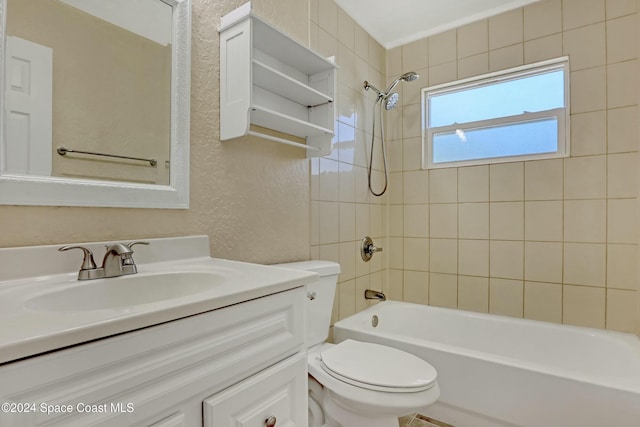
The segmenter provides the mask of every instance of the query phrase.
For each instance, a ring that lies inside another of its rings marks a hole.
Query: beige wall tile
[[[503,315],[514,317],[523,317],[523,306],[524,294],[522,281],[490,278],[490,291],[489,312],[494,314]]]
[[[563,0],[563,27],[565,31],[569,29],[591,24],[597,22],[604,21],[605,17],[605,0]]]
[[[458,270],[458,239],[430,239],[429,244],[429,254],[430,258],[429,269],[430,271],[438,273],[457,274]]]
[[[489,71],[497,71],[514,67],[524,64],[524,44],[522,43],[513,45],[489,51]]]
[[[338,8],[335,2],[319,1],[318,22],[321,28],[322,28],[334,37],[337,37],[338,33]]]
[[[637,60],[629,61],[612,64],[607,66],[607,104],[608,108],[613,108],[629,106],[637,104],[638,82]]]
[[[407,204],[421,204],[428,203],[429,199],[429,188],[428,171],[424,171],[411,171],[403,173],[404,203]]]
[[[488,20],[482,20],[457,28],[457,48],[458,58],[464,58],[487,52],[488,50]]]
[[[340,185],[339,162],[325,158],[320,158],[319,193],[320,200],[327,201],[338,201],[340,193]]]
[[[429,38],[424,38],[402,46],[402,70],[395,70],[389,77],[406,72],[419,69],[425,68],[429,66]]]
[[[369,35],[360,25],[356,23],[355,26],[355,51],[356,55],[360,57],[368,63],[369,57]]]
[[[403,204],[405,199],[404,190],[404,177],[406,173],[389,173],[388,194],[388,200],[390,204]],[[367,169],[358,167],[356,170],[356,201],[360,203],[364,203],[368,202],[369,193],[367,179]],[[415,191],[410,182],[411,192]],[[428,182],[424,182],[424,186],[428,186]],[[410,192],[409,196],[414,196],[414,194]]]
[[[312,200],[310,204],[310,245],[316,246],[320,244],[320,231],[319,206],[319,202]]]
[[[404,237],[429,237],[429,206],[425,204],[423,205],[404,205]]]
[[[444,83],[453,81],[457,79],[457,61],[453,61],[442,64],[434,65],[430,66],[428,70],[429,74],[429,84],[430,86]]]
[[[353,51],[355,48],[355,26],[353,19],[343,10],[338,6],[338,41],[343,44],[349,49]]]
[[[355,281],[355,300],[356,312],[359,312],[369,307],[368,299],[367,301],[364,297],[365,289],[370,289],[370,281],[369,274],[361,277],[357,277]]]
[[[489,18],[489,49],[492,50],[512,45],[523,42],[523,10],[520,8]]]
[[[515,163],[494,164],[490,165],[490,201],[520,201],[524,199],[524,165],[522,161]]]
[[[637,292],[624,290],[608,289],[607,291],[606,328],[618,331],[627,332],[636,332],[638,323],[637,300]]]
[[[354,279],[356,276],[356,255],[360,256],[359,255],[359,248],[357,242],[345,242],[339,244],[341,273],[340,274],[340,281],[345,281]]]
[[[464,310],[487,313],[489,306],[489,279],[484,277],[458,276],[458,308]]]
[[[403,295],[404,301],[421,304],[429,304],[429,272],[408,271],[404,271],[404,288]]]
[[[551,159],[549,160],[533,161],[525,162],[525,176],[524,180],[525,192],[525,200],[558,200],[563,198],[563,159]]]
[[[566,242],[604,243],[606,240],[607,215],[606,200],[567,200],[564,205],[564,238]]]
[[[429,232],[431,238],[457,238],[458,234],[457,227],[458,223],[457,204],[431,204],[429,216],[430,224]]]
[[[421,168],[422,150],[422,142],[420,138],[408,138],[403,140],[403,167],[405,171],[419,170]]]
[[[563,241],[563,201],[537,201],[535,202],[525,202],[525,240],[542,241]]]
[[[433,169],[429,171],[429,199],[430,203],[450,203],[457,202],[457,168],[446,168],[442,169]]]
[[[636,106],[607,110],[608,128],[607,126],[608,140],[608,153],[614,153],[638,151],[638,128],[637,123],[638,111]]]
[[[606,15],[607,19],[611,19],[617,17],[633,13],[635,13],[637,9],[637,4],[636,0],[606,0]]]
[[[340,262],[340,257],[339,244],[330,244],[326,245],[319,245],[319,259],[323,260],[332,261],[338,263]]]
[[[524,317],[528,319],[559,323],[562,323],[562,285],[555,283],[525,282],[524,287]]]
[[[342,202],[355,202],[355,171],[353,165],[345,163],[339,163],[339,180],[338,178],[339,186],[339,200]],[[322,178],[321,180],[321,187],[322,185]]]
[[[606,25],[607,37],[607,62],[612,63],[635,59],[638,57],[638,52],[637,17],[635,14],[607,21]]]
[[[387,50],[387,54],[386,73],[387,76],[392,76],[396,75],[401,74],[404,68],[403,59],[403,52],[404,46],[397,46],[397,47]]]
[[[607,104],[607,76],[606,67],[598,67],[594,68],[582,70],[571,73],[571,109],[573,114],[592,111],[603,110]]]
[[[339,238],[341,242],[348,241],[356,241],[356,226],[355,228],[356,220],[356,207],[354,203],[339,203]]]
[[[421,118],[422,116],[421,105],[416,104],[403,107],[402,112],[403,134],[403,138],[420,137],[421,135],[421,128],[422,122]]]
[[[597,111],[571,115],[571,156],[581,156],[601,154],[606,153],[607,147],[607,113],[605,110]]]
[[[489,58],[488,53],[482,53],[480,54],[463,58],[458,60],[458,78],[461,79],[465,78],[479,75],[484,74],[489,72]]]
[[[489,277],[489,240],[458,240],[458,274],[463,275]]]
[[[490,243],[490,276],[493,278],[514,279],[518,279],[522,280],[524,276],[524,242],[520,241],[500,241],[492,240]]]
[[[458,205],[458,233],[460,238],[465,239],[489,239],[489,203],[462,203]]]
[[[605,288],[599,288],[579,286],[563,285],[563,323],[581,326],[600,328],[604,328],[605,324]]]
[[[562,31],[562,5],[561,0],[547,0],[540,1],[524,7],[524,39],[527,40],[535,39]]]
[[[564,195],[565,199],[594,199],[606,197],[606,156],[590,156],[586,157],[577,157],[564,159]]]
[[[355,228],[356,236],[356,240],[360,240],[368,234],[370,230],[370,220],[369,205],[367,204],[357,203],[355,206],[356,221]]]
[[[338,284],[338,297],[340,301],[338,305],[339,309],[339,316],[340,320],[350,316],[356,313],[356,280],[348,280],[350,281]]]
[[[404,274],[403,270],[395,270],[391,269],[389,272],[389,281],[383,287],[383,291],[389,300],[401,301],[404,299],[403,292],[403,284],[404,280],[403,278]]]
[[[638,246],[634,244],[625,245],[621,244],[609,244],[607,247],[607,287],[612,288],[631,290],[638,290]]]
[[[638,164],[638,159],[637,152],[632,153],[620,154],[614,154],[607,156],[608,165],[607,166],[607,198],[629,198],[636,197],[638,193],[638,183],[636,179],[631,179],[637,174]]]
[[[389,232],[389,236],[394,237],[404,237],[404,205],[389,205],[388,210],[389,219],[388,226]],[[360,238],[360,234],[356,235]]]
[[[429,305],[452,308],[457,308],[457,275],[453,275],[436,273],[429,273]]]
[[[437,65],[453,61],[455,61],[457,57],[456,40],[457,39],[455,30],[451,30],[446,32],[438,34],[428,38],[428,65],[431,66]]]
[[[637,199],[608,199],[607,218],[607,243],[623,243],[634,244],[638,242]]]
[[[388,267],[394,269],[404,269],[404,238],[398,238],[390,237],[389,241],[388,262]]]
[[[562,34],[558,33],[544,37],[527,41],[524,44],[524,60],[526,64],[528,64],[544,60],[556,58],[562,56]]]
[[[523,240],[524,236],[524,202],[495,202],[490,204],[490,238],[500,240]]]
[[[562,283],[563,273],[563,262],[562,243],[540,242],[525,242],[525,280],[554,283]]]
[[[339,203],[335,202],[319,202],[319,242],[321,245],[339,242]]]
[[[429,239],[423,238],[404,238],[404,270],[428,271],[429,267]]]
[[[604,65],[606,62],[606,46],[605,25],[603,21],[598,23],[563,32],[563,54],[570,57],[572,71]]]
[[[458,168],[458,198],[459,202],[485,202],[489,201],[489,165],[479,165],[481,166],[464,167]]]
[[[563,279],[565,284],[574,284],[604,287],[606,278],[606,244],[569,243],[564,243],[564,272]]]

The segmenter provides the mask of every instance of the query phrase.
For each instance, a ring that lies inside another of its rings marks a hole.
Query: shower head
[[[392,82],[385,92],[385,94],[389,94],[395,87],[401,81],[406,81],[408,82],[413,81],[419,78],[419,75],[415,72],[411,71],[406,73],[402,75]]]
[[[406,81],[408,82],[413,81],[419,78],[419,75],[415,72],[408,72],[404,74],[398,79]]]
[[[394,92],[385,97],[385,103],[384,105],[386,110],[390,110],[396,107],[399,97],[398,93]]]

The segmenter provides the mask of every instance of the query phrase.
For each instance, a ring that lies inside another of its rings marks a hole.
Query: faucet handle
[[[65,251],[73,249],[78,249],[82,250],[84,255],[81,267],[78,273],[78,280],[86,280],[91,279],[98,278],[102,277],[100,270],[97,267],[94,260],[92,251],[85,247],[80,246],[66,245],[67,246],[60,247],[57,251]]]
[[[57,251],[65,251],[73,249],[79,249],[83,251],[84,255],[83,261],[82,263],[81,270],[90,270],[98,268],[95,263],[93,258],[93,254],[91,250],[85,247],[80,246],[66,245],[67,246],[60,247]]]
[[[144,241],[134,241],[136,242],[132,242],[125,245],[128,247],[130,248],[128,249],[132,249],[132,246],[140,244],[141,245],[148,245],[151,243]]]

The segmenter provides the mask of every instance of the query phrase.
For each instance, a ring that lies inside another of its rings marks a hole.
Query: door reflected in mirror
[[[145,184],[170,185],[172,54],[172,7],[159,0],[7,0],[5,71],[5,137],[2,155],[3,174],[115,181]],[[114,157],[77,153],[59,154],[59,147],[77,151],[120,156]]]

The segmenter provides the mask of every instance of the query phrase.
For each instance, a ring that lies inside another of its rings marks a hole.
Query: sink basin
[[[224,276],[209,272],[177,272],[151,275],[132,275],[116,278],[82,281],[73,286],[35,296],[25,301],[25,306],[30,309],[44,311],[82,311],[123,308],[145,304],[165,301],[210,291],[226,281]]]

